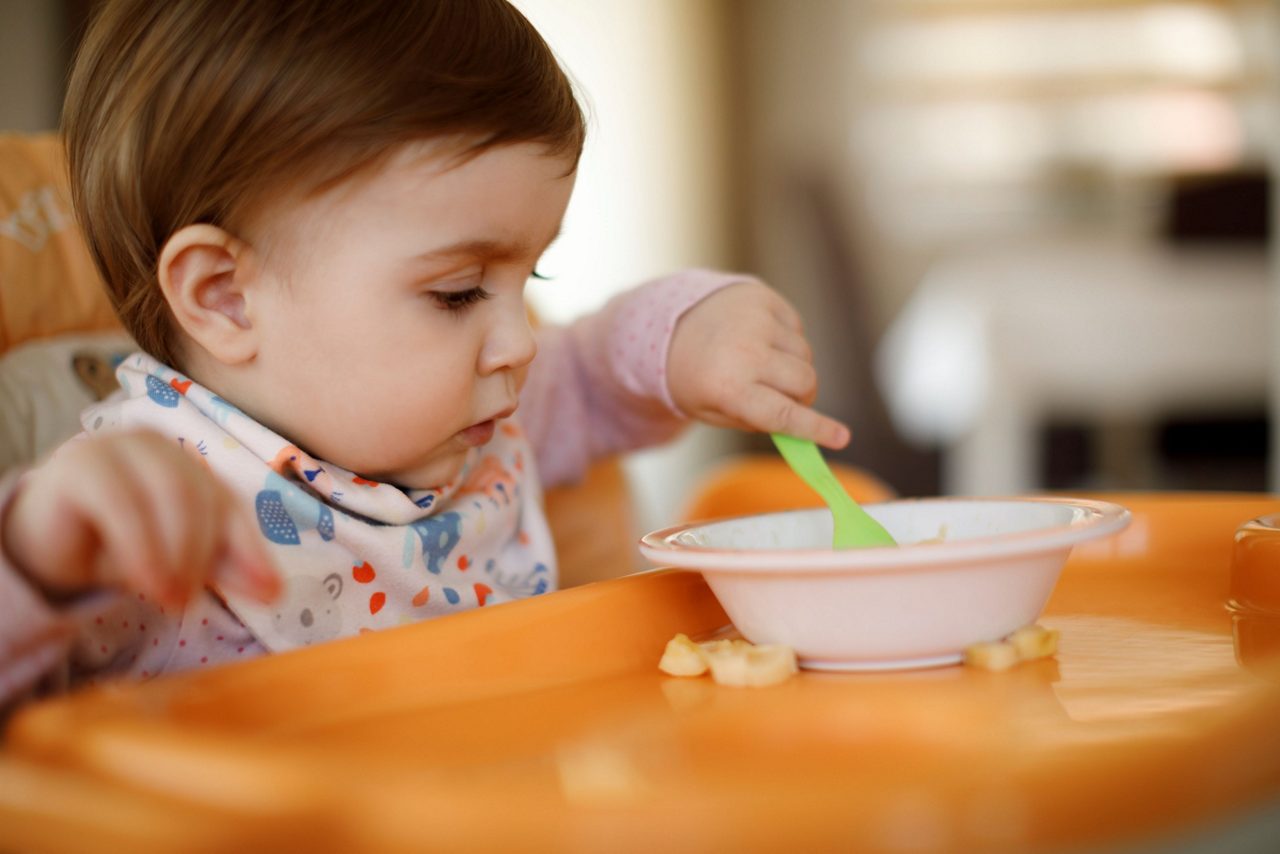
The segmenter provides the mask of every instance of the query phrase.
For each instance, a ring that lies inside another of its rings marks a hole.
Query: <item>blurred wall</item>
[[[934,450],[909,447],[896,433],[875,387],[872,371],[874,348],[886,323],[920,277],[929,255],[905,247],[883,228],[882,212],[871,201],[869,176],[852,149],[853,131],[867,99],[865,75],[856,44],[874,18],[874,4],[835,0],[743,0],[733,5],[735,82],[739,107],[736,141],[743,215],[740,248],[745,263],[790,298],[805,318],[819,377],[818,408],[850,424],[853,437],[849,447],[835,455],[839,460],[876,471],[904,495],[936,493],[938,462]],[[768,451],[767,442],[755,439],[755,448]]]
[[[0,0],[0,130],[28,132],[55,129],[58,123],[62,93],[62,79],[66,60],[64,15],[61,4],[50,0]]]
[[[558,281],[530,286],[538,308],[551,319],[566,320],[599,306],[615,293],[638,282],[687,265],[722,266],[729,262],[730,220],[725,202],[730,179],[724,151],[729,147],[723,0],[514,0],[547,40],[573,79],[588,116],[588,135],[575,192],[568,211],[563,235],[547,255],[543,267]]]
[[[1270,444],[1271,449],[1268,487],[1270,491],[1280,493],[1280,193],[1273,189],[1271,198],[1272,226],[1271,255],[1272,259],[1273,295],[1271,322],[1271,343],[1272,365],[1269,409],[1271,421]],[[1280,134],[1277,134],[1271,145],[1271,175],[1280,176]],[[1280,13],[1274,19],[1274,32],[1277,43],[1280,43]]]
[[[1204,287],[1231,287],[1229,269],[1247,264],[1265,278],[1262,238],[1225,232],[1220,240],[1169,233],[1170,211],[1188,185],[1245,179],[1261,185],[1280,126],[1276,23],[1280,5],[1271,0],[816,0],[742,0],[733,6],[743,114],[738,138],[746,150],[742,182],[747,222],[741,245],[748,264],[790,295],[810,320],[823,386],[818,403],[854,426],[854,443],[843,458],[873,468],[908,493],[938,468],[928,452],[954,459],[954,443],[904,441],[902,425],[885,416],[885,383],[867,375],[865,366],[930,275],[958,258],[979,258],[993,265],[1021,251],[1028,284],[1065,270],[1068,284],[1076,268],[1039,251],[1065,245],[1092,262],[1091,245],[1143,261],[1170,258],[1193,245],[1224,257],[1222,277],[1208,276]],[[1082,388],[1078,411],[1046,413],[1035,459],[1012,453],[1023,481],[1044,487],[1053,473],[1057,488],[1254,488],[1266,465],[1259,437],[1267,433],[1265,389],[1235,409],[1207,399],[1151,419],[1118,406],[1106,419],[1090,420],[1101,407]],[[1194,469],[1176,473],[1162,456],[1169,425],[1179,418],[1195,427]],[[938,338],[930,354],[932,374],[944,378],[962,359]],[[1221,226],[1239,210],[1230,203],[1197,211],[1198,226]],[[1101,262],[1106,282],[1126,275]],[[1143,455],[1152,465],[1114,465]],[[927,409],[941,413],[943,400],[931,396]],[[1250,362],[1250,377],[1269,368]]]
[[[866,286],[870,327],[878,329],[901,301],[916,278],[920,261],[901,252],[882,230],[876,212],[867,207],[867,177],[852,154],[852,129],[866,99],[863,68],[855,45],[874,17],[873,4],[840,0],[742,0],[734,5],[736,40],[735,66],[742,105],[741,134],[735,142],[741,147],[747,210],[743,248],[747,262],[792,298],[806,317],[815,318],[835,307],[813,282],[824,274],[816,262],[815,224],[809,195],[817,183],[838,198],[839,228]],[[822,400],[835,409],[845,409],[851,402],[836,380],[823,389]],[[830,364],[823,373],[837,378],[845,370],[842,364]]]

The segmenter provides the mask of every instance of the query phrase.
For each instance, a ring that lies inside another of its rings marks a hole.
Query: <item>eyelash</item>
[[[445,291],[433,292],[432,296],[441,309],[454,313],[460,313],[480,302],[491,298],[492,294],[482,287],[476,287],[463,291]],[[531,273],[531,278],[544,281],[550,280],[551,277],[542,274],[535,268]]]
[[[454,313],[461,313],[472,306],[490,298],[492,294],[480,286],[465,291],[447,292],[434,292],[432,296],[441,309]]]

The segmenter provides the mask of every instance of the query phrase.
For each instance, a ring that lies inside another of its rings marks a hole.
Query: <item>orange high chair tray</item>
[[[1075,550],[1041,622],[1062,632],[1058,656],[995,674],[956,667],[882,674],[803,673],[778,686],[760,689],[719,687],[710,680],[669,678],[655,668],[665,643],[676,631],[703,637],[725,629],[725,615],[697,573],[656,571],[209,671],[95,688],[29,706],[12,718],[0,758],[0,848],[19,850],[536,850],[770,850],[949,851],[1087,849],[1179,839],[1266,812],[1280,794],[1280,556],[1267,526],[1240,527],[1252,518],[1280,512],[1280,496],[1183,494],[1106,496],[1131,508],[1135,521],[1123,535]],[[1241,609],[1227,607],[1234,589]]]

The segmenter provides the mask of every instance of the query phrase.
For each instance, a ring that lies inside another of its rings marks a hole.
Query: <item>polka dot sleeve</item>
[[[74,622],[61,615],[48,605],[11,563],[0,542],[0,710],[6,709],[18,699],[28,694],[65,664],[75,632]],[[0,519],[16,491],[20,473],[15,471],[0,479]]]

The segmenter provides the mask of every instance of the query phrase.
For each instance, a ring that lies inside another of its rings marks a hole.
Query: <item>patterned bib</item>
[[[229,591],[216,590],[236,616],[273,652],[539,594],[555,588],[557,578],[553,545],[546,521],[530,446],[514,419],[503,420],[488,445],[470,450],[460,476],[439,489],[409,490],[370,480],[310,456],[207,389],[141,352],[127,357],[116,372],[125,395],[87,409],[81,419],[88,433],[145,426],[170,438],[214,472],[252,508],[285,584],[278,601],[267,606]]]

